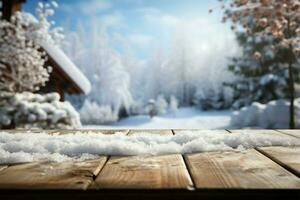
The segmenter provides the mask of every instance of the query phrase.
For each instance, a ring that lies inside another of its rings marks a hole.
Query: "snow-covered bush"
[[[145,107],[145,113],[147,113],[152,119],[152,117],[157,115],[158,113],[157,108],[155,104],[155,100],[154,99],[150,99]]]
[[[141,102],[136,102],[132,105],[130,114],[133,115],[149,115],[152,117],[157,115],[161,115],[165,114],[169,112],[171,113],[175,113],[178,109],[179,102],[175,96],[171,96],[169,102],[165,99],[163,95],[160,95],[156,98],[158,99],[149,99],[146,105]]]
[[[57,7],[57,5],[53,0],[52,4],[37,3],[36,13],[37,19],[30,14],[25,12],[17,12],[11,17],[10,21],[0,20],[0,91],[11,92],[11,93],[29,91],[36,91],[48,81],[51,70],[51,66],[45,67],[45,63],[47,59],[45,52],[41,50],[41,45],[45,43],[58,43],[63,38],[61,27],[52,28],[51,25],[55,24],[47,19],[55,13],[52,7]]]
[[[235,111],[232,117],[231,121],[231,125],[238,128],[247,127],[273,128],[289,128],[289,102],[285,100],[275,100],[277,101],[272,101],[266,104],[262,104],[257,102],[252,103],[250,106],[241,108],[239,111]],[[300,98],[295,100],[295,108],[296,127],[300,128]]]
[[[232,90],[231,92],[230,88],[224,88],[222,89],[218,87],[219,88],[210,88],[197,90],[197,91],[194,98],[193,103],[203,110],[212,110],[210,109],[218,110],[227,108],[231,105],[232,101]]]
[[[45,68],[44,65],[46,60],[45,53],[39,50],[40,46],[33,41],[28,38],[28,31],[25,26],[22,25],[22,16],[18,13],[12,17],[10,22],[4,20],[0,20],[0,91],[5,92],[11,92],[36,91],[48,81],[49,77],[49,69]]]
[[[34,94],[30,92],[24,92],[22,93],[18,93],[14,95],[2,96],[0,104],[1,104],[0,111],[0,128],[48,128],[52,129],[61,128],[65,129],[72,128],[80,128],[81,126],[79,115],[69,102],[59,102],[60,96],[56,93],[51,93],[43,95],[39,94]]]
[[[118,112],[113,111],[112,107],[109,105],[101,106],[97,103],[95,102],[91,102],[88,100],[87,99],[84,103],[83,107],[81,108],[80,113],[82,123],[87,124],[108,124],[114,122],[116,122],[118,119]]]
[[[176,113],[178,109],[178,101],[175,96],[171,96],[169,106],[169,111],[172,113]]]
[[[161,115],[166,113],[168,109],[168,103],[164,97],[163,95],[159,95],[157,98],[157,99],[155,103],[155,105],[157,112],[158,115]]]
[[[128,114],[133,115],[140,115],[147,114],[145,107],[145,104],[141,101],[136,101],[131,105],[130,109],[130,113]]]
[[[169,105],[167,101],[166,100],[163,95],[159,95],[156,100],[152,99],[150,99],[145,107],[145,111],[143,111],[152,117],[156,115],[162,115],[167,113],[168,111]]]

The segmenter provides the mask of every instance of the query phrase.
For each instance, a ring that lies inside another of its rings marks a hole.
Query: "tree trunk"
[[[289,68],[288,66],[289,76],[289,85],[290,101],[290,121],[289,123],[290,129],[295,129],[295,124],[294,107],[295,92],[294,85],[294,80],[293,73],[292,62],[289,62]]]

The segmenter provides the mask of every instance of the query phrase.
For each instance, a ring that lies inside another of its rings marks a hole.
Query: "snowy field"
[[[187,107],[185,108],[179,108],[177,112],[172,114],[167,114],[153,117],[152,119],[147,115],[130,116],[115,123],[108,125],[89,125],[83,127],[89,129],[117,129],[121,128],[154,129],[215,129],[228,128],[230,123],[230,119],[233,111],[202,111],[197,108],[193,107]]]

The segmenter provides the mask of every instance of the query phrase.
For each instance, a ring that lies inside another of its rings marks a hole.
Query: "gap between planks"
[[[173,154],[171,155],[151,156],[147,155],[143,156],[112,156],[102,170],[89,189],[160,189],[193,189],[193,184],[189,173],[181,154]],[[173,134],[171,130],[130,130],[129,135],[138,135],[146,132],[152,134],[169,135]]]
[[[189,166],[188,168],[186,157],[183,155],[181,155],[182,158],[184,162],[185,167],[188,173],[192,184],[190,188],[190,190],[195,190],[195,181],[192,175]],[[175,135],[175,129],[171,129],[173,135]]]
[[[37,162],[18,164],[6,166],[7,165],[0,166],[0,188],[2,189],[6,188],[25,189],[77,189],[84,190],[88,188],[88,187],[98,175],[107,161],[108,160],[106,156],[100,156],[99,158],[91,160],[81,161],[66,161],[61,163],[51,162],[42,162],[44,161]],[[45,131],[51,134],[59,135],[62,134],[75,133],[78,131],[57,130],[52,131]],[[100,132],[106,134],[112,134],[115,132],[121,132],[118,130],[104,130],[106,131],[97,130],[96,132]],[[14,131],[14,133],[26,133],[22,130],[17,130],[19,131]],[[129,130],[120,130],[125,134],[127,134]],[[85,130],[86,132],[90,132],[90,130]]]
[[[191,176],[195,183],[197,189],[210,188],[240,188],[248,189],[250,188],[255,189],[278,188],[300,188],[300,180],[298,178],[264,155],[253,149],[252,149],[241,152],[207,152],[185,155],[187,165],[190,171]],[[231,131],[225,130],[229,133]]]
[[[185,159],[181,157],[183,160],[183,164],[186,169],[189,178],[184,177],[186,178],[185,179],[186,183],[188,183],[193,186],[197,186],[198,185],[194,185],[198,183],[199,186],[199,180],[197,183],[197,176],[195,176],[195,169],[194,172],[194,176],[191,172],[189,167],[190,163],[188,163],[189,161],[189,159],[185,160]],[[92,169],[93,173],[92,181],[88,181],[87,184],[85,182],[84,187],[80,187],[80,189],[85,189],[91,185],[94,181],[93,182],[94,178],[96,180],[103,171],[104,168],[107,164],[109,159],[110,161],[111,159],[110,157],[108,160],[107,158],[103,165],[101,166],[98,165],[98,166]],[[275,185],[270,184],[270,186],[277,187],[283,187],[282,185],[283,183],[281,175],[287,179],[291,179],[289,175],[285,173],[281,174],[283,172],[279,170],[279,172],[277,171],[275,166],[272,166],[271,175],[277,175],[279,174],[279,184]],[[235,180],[232,182],[227,183],[226,187],[238,187],[240,186],[236,183],[241,180]],[[295,180],[292,181],[294,182],[290,182],[285,186],[293,187],[297,186],[298,182]],[[200,188],[202,187],[203,189],[203,182],[207,181],[207,180],[204,179],[202,183],[202,180],[200,183]],[[199,154],[206,155],[210,155],[214,153],[201,153]],[[215,155],[217,156],[213,158],[218,160],[220,155]],[[249,169],[250,171],[252,170],[256,170],[258,169],[254,167]],[[64,178],[62,179],[64,182],[64,179],[68,179],[68,177],[62,176]],[[222,182],[220,187],[224,187],[224,182]],[[237,159],[237,163],[235,164],[239,164],[240,159]],[[205,156],[201,161],[201,162],[205,161]],[[272,180],[272,178],[268,176],[267,179]],[[265,178],[267,177],[261,176],[263,177],[258,177],[259,179],[261,178]],[[5,168],[7,169],[3,169],[2,172],[4,171],[10,168]],[[229,173],[234,173],[230,170],[229,168]],[[265,187],[264,183],[263,185],[262,183],[261,187]],[[231,177],[229,176],[230,179],[234,179],[231,175]],[[78,172],[82,173],[82,171],[80,169]],[[80,184],[80,180],[76,182]],[[111,130],[114,132],[116,132],[116,130]],[[172,130],[173,133],[177,131]],[[83,177],[87,176],[86,175],[85,176],[83,172]],[[238,172],[243,174],[243,171],[240,172]],[[261,154],[264,158],[267,158]],[[220,176],[222,176],[222,174],[217,175]],[[188,181],[186,181],[187,179],[191,179]],[[57,187],[57,185],[51,185]],[[249,155],[253,156],[252,153]],[[162,163],[163,161],[165,159],[162,159]],[[12,173],[16,172],[14,171],[14,169]],[[216,185],[212,186],[215,187],[216,187]],[[70,187],[73,188],[74,188],[74,186]],[[149,132],[148,130],[145,132]],[[212,163],[213,165],[214,167],[214,163]],[[167,165],[167,167],[171,167],[169,166]],[[71,169],[71,173],[72,175],[72,171]],[[276,173],[274,174],[274,170]],[[62,133],[65,134],[66,132]],[[270,160],[269,158],[266,159]],[[247,159],[249,158],[247,157],[246,157]],[[232,167],[230,164],[229,167],[231,166]],[[88,175],[87,175],[88,177],[90,176]],[[248,176],[247,174],[246,178]],[[90,180],[90,178],[87,179]],[[72,182],[71,186],[73,184]],[[31,188],[33,187],[31,186],[30,186]],[[0,179],[1,181],[1,177]]]
[[[280,133],[288,135],[299,139],[300,137],[300,130],[294,129],[275,129],[275,131],[280,132]]]
[[[258,147],[254,148],[256,151],[263,155],[277,164],[297,177],[300,178],[300,147],[289,147],[274,146],[270,147]],[[233,133],[251,132],[255,134],[266,134],[270,135],[275,134],[275,135],[284,136],[287,138],[298,139],[297,135],[289,134],[288,131],[290,130],[273,130],[259,129],[255,130],[255,129],[248,130],[244,129],[245,130],[228,130],[228,132]],[[297,130],[291,130],[293,134]],[[297,133],[299,132],[298,130]]]
[[[105,163],[104,161],[103,165],[99,165],[99,169],[98,169],[96,174],[93,175],[93,179],[87,187],[87,188],[90,187],[91,183],[92,185],[93,183],[97,178],[98,175],[100,174],[104,167],[107,163],[111,156],[105,156],[106,158]],[[125,130],[105,130],[105,134],[114,134],[117,132],[122,132],[126,135],[128,135],[130,132],[130,130],[128,129]],[[111,132],[113,131],[113,133]],[[103,130],[102,131],[103,133]]]

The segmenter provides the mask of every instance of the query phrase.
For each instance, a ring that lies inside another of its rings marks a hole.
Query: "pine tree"
[[[129,112],[130,107],[133,101],[132,95],[130,89],[130,79],[129,75],[125,70],[120,54],[111,47],[111,38],[109,37],[107,27],[97,25],[97,23],[92,23],[90,33],[80,29],[77,31],[82,34],[73,34],[77,37],[74,41],[74,35],[72,40],[66,42],[65,45],[68,44],[74,45],[80,49],[75,49],[81,52],[71,51],[66,46],[68,56],[79,66],[91,82],[92,84],[92,92],[86,97],[91,103],[95,103],[103,107],[100,112],[105,111],[107,107],[111,107],[114,115],[116,114],[122,117],[126,116]],[[83,44],[88,43],[84,40],[93,40],[91,47],[87,47]]]
[[[234,23],[233,28],[238,25],[242,25],[243,28],[249,36],[258,35],[263,37],[267,36],[271,36],[274,38],[272,51],[276,54],[282,55],[282,69],[287,72],[288,82],[287,90],[289,91],[290,109],[290,128],[295,128],[295,113],[294,109],[295,91],[295,74],[299,65],[300,51],[299,43],[300,41],[300,5],[299,0],[235,0],[230,3],[230,7],[222,6],[226,9],[224,19],[229,19]],[[258,51],[254,54],[257,60],[261,60],[261,52]],[[252,31],[253,24],[257,31]]]
[[[288,86],[288,78],[287,69],[283,64],[284,55],[284,51],[278,51],[275,55],[272,49],[272,44],[275,40],[270,36],[249,35],[244,32],[236,32],[237,39],[242,49],[242,56],[232,58],[231,63],[227,68],[236,75],[236,79],[233,81],[225,84],[233,89],[235,102],[232,107],[237,108],[248,105],[255,101],[263,103],[266,103],[272,100],[288,97],[287,84]]]

